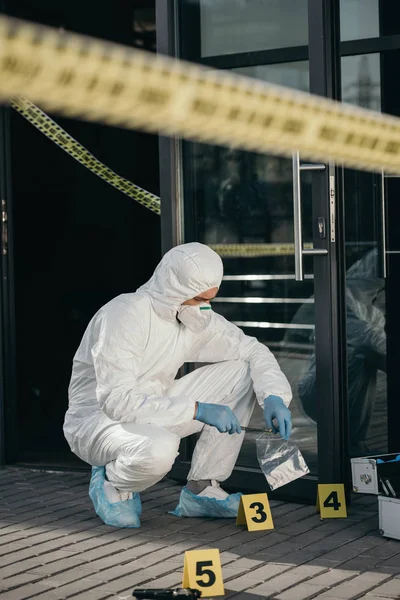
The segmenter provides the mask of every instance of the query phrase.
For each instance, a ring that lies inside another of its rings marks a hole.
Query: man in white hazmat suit
[[[245,435],[240,426],[247,426],[257,399],[263,408],[266,424],[288,440],[291,432],[291,419],[288,407],[291,397],[290,385],[271,352],[254,338],[246,336],[240,329],[212,311],[209,303],[216,294],[221,283],[223,268],[221,258],[208,247],[199,243],[188,243],[174,248],[165,254],[150,280],[134,293],[120,295],[101,308],[89,324],[74,359],[69,392],[69,405],[64,424],[65,436],[73,452],[93,467],[89,492],[97,513],[105,523],[116,526],[139,527],[141,508],[139,493],[162,479],[170,470],[177,456],[180,438],[201,432],[195,448],[187,484],[183,489],[175,514],[182,516],[235,517],[241,494],[228,494],[218,485],[231,475]],[[186,362],[217,363],[202,367],[176,380],[177,371]]]

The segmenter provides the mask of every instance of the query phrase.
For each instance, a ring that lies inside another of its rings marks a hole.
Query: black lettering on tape
[[[40,70],[40,65],[36,63],[29,62],[28,60],[23,60],[19,57],[17,58],[13,56],[8,55],[3,58],[2,63],[2,70],[8,71],[10,73],[16,75],[23,75],[32,78],[37,75]]]
[[[93,76],[89,81],[87,85],[87,89],[91,91],[97,86],[98,82],[98,78],[97,76]]]
[[[319,135],[319,137],[326,141],[336,141],[337,138],[340,132],[336,129],[332,127],[323,126],[320,130]]]
[[[236,120],[238,117],[241,111],[240,108],[236,107],[234,107],[230,109],[228,113],[228,120]]]
[[[112,86],[111,91],[111,95],[114,96],[120,95],[124,90],[125,89],[125,85],[124,84],[120,82],[117,82]]]
[[[66,69],[66,70],[61,71],[58,80],[61,85],[67,85],[71,84],[71,83],[75,77],[75,73],[70,69]]]
[[[151,104],[162,106],[162,105],[166,104],[170,97],[170,95],[168,92],[149,87],[142,89],[139,96],[141,101],[145,101]]]
[[[204,115],[210,115],[214,114],[217,108],[217,105],[213,102],[201,99],[195,99],[193,103],[193,108],[194,112],[200,113]]]
[[[272,115],[268,115],[264,117],[263,116],[262,125],[262,126],[266,128],[270,127],[274,120],[274,118]]]
[[[379,138],[377,137],[362,136],[360,147],[364,148],[373,149],[377,146],[379,142]]]
[[[389,154],[398,154],[400,150],[400,142],[394,141],[388,141],[386,145],[384,151]]]
[[[298,119],[289,119],[285,121],[284,122],[282,128],[284,132],[296,133],[298,134],[303,132],[305,124],[301,121]]]

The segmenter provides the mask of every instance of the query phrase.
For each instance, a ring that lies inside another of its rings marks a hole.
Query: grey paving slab
[[[359,575],[359,571],[347,570],[338,568],[336,569],[330,569],[324,573],[317,576],[312,579],[312,584],[330,588],[336,586],[344,581],[353,579]]]
[[[263,593],[272,596],[282,592],[287,589],[297,587],[297,585],[317,575],[326,569],[322,567],[317,567],[311,565],[305,566],[297,567],[270,579],[260,586],[254,588],[254,593]]]
[[[393,599],[391,598],[396,599],[400,598],[400,579],[395,578],[376,587],[371,591],[369,591],[367,597],[370,597],[370,600],[375,600],[377,596]]]
[[[375,589],[381,583],[386,579],[390,579],[388,576],[380,573],[368,573],[370,572],[361,574],[349,581],[344,582],[330,590],[326,591],[321,595],[319,596],[320,600],[352,600],[358,598],[366,592]]]
[[[307,600],[312,599],[317,597],[321,598],[323,597],[319,594],[324,592],[324,587],[312,585],[308,583],[300,583],[300,584],[275,596],[276,600]]]
[[[182,519],[169,515],[168,510],[176,504],[181,488],[170,480],[165,480],[142,494],[143,510],[142,526],[139,530],[119,529],[105,526],[94,512],[87,494],[89,473],[50,473],[8,468],[0,472],[0,600],[46,600],[130,598],[134,587],[178,587],[181,583],[184,552],[193,549],[219,548],[227,598],[254,600],[270,598],[274,600],[354,600],[362,597],[371,600],[400,600],[400,542],[380,537],[378,532],[377,499],[357,496],[349,509],[349,519],[320,520],[313,506],[273,501],[271,505],[275,528],[271,531],[249,532],[243,527],[237,527],[234,520]]]
[[[0,596],[2,600],[26,600],[27,598],[35,596],[43,592],[44,588],[41,583],[35,583],[27,586],[23,585],[17,588],[8,591],[0,592]]]
[[[400,564],[400,554],[397,554],[393,556],[378,563],[378,567],[386,567],[395,569],[396,572],[398,572]]]
[[[388,600],[389,597],[387,596],[376,596],[372,593],[368,593],[368,594],[361,596],[361,599],[374,600]],[[395,598],[399,598],[398,594]]]
[[[73,596],[73,600],[101,600],[106,599],[112,597],[109,593],[101,588],[97,588],[93,589],[89,589],[81,593],[76,594]],[[42,594],[41,597],[44,600],[46,599],[46,594]],[[131,598],[131,594],[128,595],[128,597]],[[51,596],[48,597],[51,599]]]

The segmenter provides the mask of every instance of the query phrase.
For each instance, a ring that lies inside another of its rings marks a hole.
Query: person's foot
[[[118,527],[129,527],[136,528],[140,527],[140,517],[142,510],[139,493],[125,492],[116,489],[110,482],[106,480],[105,467],[92,467],[92,472],[89,489],[89,495],[91,499],[96,513],[103,521],[107,525]]]
[[[240,501],[241,493],[229,494],[220,487],[219,483],[213,480],[204,480],[200,482],[189,481],[187,485],[182,490],[178,505],[175,510],[171,513],[177,516],[190,517],[232,518],[236,518],[238,511]]]
[[[215,498],[217,500],[226,500],[229,494],[221,488],[219,483],[215,480],[203,480],[199,481],[187,481],[186,489],[198,496],[203,497]]]
[[[116,488],[106,479],[104,482],[104,490],[107,497],[110,503],[114,503],[128,500],[133,498],[133,492],[124,492]]]

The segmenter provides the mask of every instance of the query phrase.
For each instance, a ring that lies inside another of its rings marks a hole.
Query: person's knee
[[[179,437],[172,433],[166,430],[160,430],[156,436],[142,439],[139,447],[135,444],[125,446],[124,451],[125,457],[124,462],[132,465],[136,471],[144,475],[148,474],[154,477],[160,476],[160,478],[168,473],[171,469],[178,454],[179,441]]]
[[[179,444],[180,440],[178,436],[165,430],[165,433],[159,438],[151,440],[149,459],[149,466],[152,472],[161,476],[166,475],[171,469],[178,454]]]

